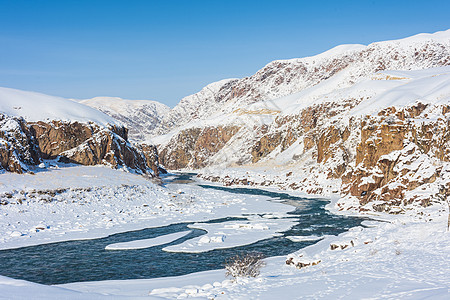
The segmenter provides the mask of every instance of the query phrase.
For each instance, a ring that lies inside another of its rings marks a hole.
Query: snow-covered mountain
[[[158,173],[157,155],[154,147],[147,145],[135,146],[128,141],[128,131],[121,122],[91,107],[66,99],[38,93],[6,88],[0,88],[0,170],[4,170],[19,173],[45,168],[44,159],[57,159],[63,162],[77,163],[85,165],[105,164],[116,168],[120,167],[130,169],[140,173]]]
[[[368,46],[354,45],[341,46],[314,57],[272,62],[252,76],[237,80],[229,80],[204,99],[199,94],[190,97],[192,107],[198,108],[185,117],[192,120],[166,134],[152,139],[158,144],[162,163],[170,169],[201,169],[202,177],[230,184],[249,184],[272,185],[317,194],[341,193],[343,203],[348,207],[377,210],[400,211],[411,203],[427,204],[439,198],[443,186],[450,190],[450,156],[449,126],[450,96],[450,30],[433,34],[422,34],[399,40],[374,43]],[[181,111],[188,102],[183,100],[174,110]],[[209,103],[213,107],[205,107],[201,103]]]
[[[121,121],[129,130],[129,139],[135,141],[144,141],[149,137],[151,133],[161,122],[163,118],[171,109],[166,105],[156,101],[146,100],[129,100],[116,97],[96,97],[89,99],[81,100],[80,103],[94,108],[101,111],[117,120]]]
[[[182,99],[163,119],[160,126],[153,132],[156,134],[164,134],[177,127],[185,125],[191,121],[211,118],[224,113],[228,113],[252,103],[283,97],[316,85],[324,81],[328,82],[326,87],[328,92],[351,86],[360,79],[379,71],[386,70],[414,70],[442,66],[449,64],[450,30],[429,34],[421,34],[398,40],[378,42],[366,46],[362,45],[341,45],[315,56],[285,60],[279,60],[271,62],[251,76],[240,79],[229,79],[213,83],[207,86],[198,93]],[[319,91],[323,93],[327,91]]]

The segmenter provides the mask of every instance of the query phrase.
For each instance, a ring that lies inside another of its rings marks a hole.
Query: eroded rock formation
[[[1,114],[0,115],[0,160],[1,168],[7,171],[21,173],[26,169],[26,165],[35,165],[41,162],[40,152],[33,134],[30,128],[23,118],[11,117]]]
[[[236,126],[220,126],[216,127],[194,128],[183,130],[172,138],[169,143],[160,149],[160,161],[167,169],[178,169],[189,168],[198,169],[206,166],[208,159],[222,149],[227,142],[239,131],[240,127]]]
[[[8,171],[20,173],[27,171],[29,167],[41,163],[43,159],[58,159],[63,162],[69,162],[87,165],[105,164],[115,168],[123,167],[139,173],[152,173],[156,176],[159,172],[158,157],[155,147],[148,145],[143,145],[138,148],[127,141],[127,128],[118,126],[103,127],[93,123],[70,122],[66,121],[33,122],[27,123],[23,119],[1,115],[0,136],[2,144],[0,150],[0,162],[3,169]]]

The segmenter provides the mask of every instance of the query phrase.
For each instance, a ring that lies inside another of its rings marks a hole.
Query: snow
[[[177,240],[191,233],[191,231],[181,231],[183,232],[178,232],[161,236],[154,238],[137,240],[126,242],[110,244],[105,247],[105,250],[124,250],[143,249],[161,245],[167,244]]]
[[[32,299],[46,299],[51,300],[68,299],[66,300],[75,299],[111,299],[110,297],[93,292],[94,293],[79,292],[59,287],[49,286],[34,283],[22,280],[13,279],[0,275],[0,299],[21,299],[25,300]],[[145,298],[149,300],[153,298]],[[125,299],[125,296],[120,298]]]
[[[410,43],[425,42],[431,40],[447,43],[450,41],[450,29],[447,30],[434,32],[435,33],[422,33],[401,39],[388,41],[384,41],[384,44],[385,43],[389,43],[393,42],[406,44]],[[383,42],[377,42],[379,43],[383,43]],[[378,43],[373,43],[376,44]]]
[[[139,109],[144,106],[148,109],[153,109],[158,116],[163,116],[169,112],[170,108],[166,105],[157,101],[147,100],[135,100],[123,99],[119,97],[93,97],[95,98],[81,100],[78,102],[100,110],[109,110],[121,114],[125,115],[131,112],[136,109]]]
[[[74,101],[59,97],[51,96],[39,93],[19,90],[8,88],[0,87],[0,112],[12,116],[24,117],[25,121],[45,121],[52,120],[75,121],[88,123],[93,122],[105,126],[109,124],[116,125],[121,125],[121,123],[113,118],[105,114],[94,109]]]
[[[349,53],[360,51],[366,48],[367,46],[359,44],[343,44],[334,47],[326,51],[316,55],[309,57],[304,58],[304,60],[311,60],[309,61],[320,60],[329,59],[333,57],[338,56],[345,54],[351,54]]]
[[[226,85],[238,79],[230,78],[211,83],[204,87],[202,90],[195,94],[187,96],[180,100],[179,104],[166,114],[160,124],[155,130],[154,134],[164,134],[166,133],[176,126],[182,126],[193,120],[198,118],[198,116],[202,116],[202,120],[205,116],[209,117],[217,112],[216,108],[217,104],[215,98],[216,94]]]
[[[398,86],[396,86],[364,102],[352,110],[352,115],[366,115],[373,114],[379,111],[381,107],[391,107],[389,106],[403,107],[414,103],[419,100],[424,103],[435,104],[446,103],[450,102],[450,66],[445,67],[416,71],[390,72],[385,72],[410,78]]]
[[[320,236],[287,236],[284,238],[286,238],[292,241],[293,242],[313,241],[315,241],[320,240],[324,238],[323,236],[319,237]]]
[[[58,286],[70,289],[85,293],[96,293],[109,294],[116,297],[118,296],[137,297],[141,296],[154,297],[160,299],[175,299],[181,294],[185,293],[186,290],[196,291],[197,296],[204,291],[208,291],[212,288],[220,286],[226,280],[225,275],[223,270],[215,270],[211,271],[202,272],[181,276],[150,279],[124,280],[120,280],[76,283],[71,283]]]
[[[208,234],[192,239],[188,240],[180,244],[168,246],[163,249],[164,251],[175,252],[198,253],[218,249],[231,248],[250,244],[279,235],[278,233],[285,231],[294,226],[298,219],[294,218],[284,219],[267,219],[257,216],[251,216],[249,220],[237,221],[231,221],[220,223],[196,223],[188,226],[189,228],[205,230]]]

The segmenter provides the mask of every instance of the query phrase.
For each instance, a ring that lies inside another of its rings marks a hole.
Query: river
[[[335,215],[327,211],[324,206],[329,202],[323,199],[306,198],[295,196],[282,192],[270,191],[254,188],[225,187],[206,184],[200,184],[194,179],[195,175],[185,173],[163,178],[164,184],[176,183],[180,184],[196,184],[205,189],[216,189],[237,194],[248,194],[265,196],[295,207],[294,211],[288,213],[288,218],[298,218],[299,220],[293,227],[280,236],[262,240],[250,245],[226,249],[220,249],[202,253],[173,253],[162,251],[162,248],[205,234],[205,231],[187,228],[190,223],[182,223],[161,227],[121,233],[98,239],[69,241],[0,251],[0,275],[46,284],[59,284],[82,281],[152,278],[182,275],[202,271],[223,268],[224,262],[230,257],[239,253],[254,252],[263,253],[266,257],[284,255],[288,254],[315,243],[314,241],[293,242],[285,236],[311,236],[336,235],[345,231],[352,227],[360,225],[363,219],[354,217]],[[186,230],[193,230],[190,234],[172,243],[139,250],[109,251],[105,250],[105,246],[109,244],[156,237]],[[210,222],[223,222],[233,220],[233,218],[223,218],[209,221]]]

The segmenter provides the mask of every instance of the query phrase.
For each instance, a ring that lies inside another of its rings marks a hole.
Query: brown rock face
[[[27,124],[23,119],[1,116],[1,125],[0,136],[2,144],[0,148],[0,162],[3,169],[20,173],[24,172],[23,166],[30,165],[35,165],[41,162],[41,158],[48,159],[54,159],[58,157],[61,161],[70,162],[86,165],[106,164],[115,168],[122,167],[128,168],[141,173],[147,173],[150,168],[155,176],[159,173],[157,152],[155,146],[143,145],[138,149],[127,141],[127,129],[123,127],[113,126],[106,128],[93,123],[87,124],[76,122],[55,121],[47,122],[35,122]]]
[[[375,120],[371,125],[363,121],[361,125],[361,142],[357,148],[356,163],[357,165],[361,163],[366,167],[373,167],[382,155],[388,154],[393,151],[402,149],[403,145],[404,135],[407,131],[405,125],[401,121],[391,124],[380,124]]]
[[[157,176],[161,173],[167,173],[167,171],[159,165],[159,157],[157,149],[157,147],[153,145],[149,145],[144,143],[142,144],[138,144],[137,146],[144,156],[146,161],[146,165],[152,170],[155,176]]]
[[[0,114],[0,162],[1,168],[7,171],[19,173],[26,171],[26,165],[38,165],[41,161],[39,150],[35,143],[35,139],[28,125],[22,118],[10,117]]]
[[[386,203],[373,208],[377,210],[389,210],[390,205],[409,204],[413,199],[406,199],[406,192],[426,184],[433,183],[440,175],[441,170],[435,160],[448,161],[450,150],[449,135],[450,121],[442,118],[424,123],[414,122],[414,118],[423,118],[422,112],[424,112],[426,105],[419,103],[413,106],[407,107],[399,111],[394,108],[385,109],[376,116],[369,117],[361,123],[361,142],[357,145],[356,167],[343,176],[343,194],[349,194],[359,199],[360,203],[364,205],[372,201],[382,201]]]
[[[86,140],[75,148],[59,153],[61,161],[72,162],[84,165],[92,165],[103,164],[110,165],[115,168],[121,166],[140,171],[145,173],[147,166],[146,159],[142,153],[140,152],[127,141],[118,135],[106,129],[102,129],[94,133],[92,137]]]
[[[267,135],[263,136],[256,144],[253,148],[251,153],[252,155],[252,162],[255,163],[259,161],[259,160],[267,155],[280,145],[282,141],[282,137],[281,133],[275,133],[277,134]]]
[[[240,128],[236,126],[220,126],[216,127],[196,128],[185,129],[172,138],[170,142],[162,149],[160,151],[160,159],[165,168],[172,169],[192,168],[195,169],[205,167],[207,164],[207,159],[215,154],[222,149],[225,144],[238,132]]]
[[[36,136],[39,148],[44,159],[54,159],[61,153],[76,147],[88,139],[92,137],[96,130],[99,130],[99,127],[94,125],[88,125],[77,122],[52,121],[48,123],[40,121],[35,123],[30,123],[34,136]]]

